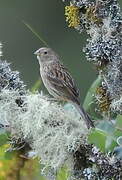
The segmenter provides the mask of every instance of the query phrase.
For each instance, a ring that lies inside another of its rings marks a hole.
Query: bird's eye
[[[47,51],[44,51],[44,54],[47,54]]]

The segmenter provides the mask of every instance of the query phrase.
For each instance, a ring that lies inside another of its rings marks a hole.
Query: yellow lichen
[[[88,7],[90,8],[87,8],[86,12],[86,16],[88,20],[98,25],[102,23],[102,19],[97,17],[96,12],[96,7],[92,6]]]
[[[80,23],[79,12],[79,8],[75,6],[71,5],[69,6],[67,6],[65,7],[65,11],[66,21],[69,22],[69,25],[67,26],[72,27],[77,27]]]
[[[101,86],[97,88],[96,91],[96,95],[99,108],[101,112],[108,112],[110,107],[111,102],[110,98],[107,93],[105,88],[104,88]]]

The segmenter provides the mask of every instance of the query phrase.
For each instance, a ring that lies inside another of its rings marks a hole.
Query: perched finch
[[[79,94],[79,90],[78,90],[72,77],[68,71],[63,65],[60,61],[60,60],[59,56],[50,48],[44,47],[39,49],[33,54],[37,55],[37,58],[39,62],[40,68],[40,72],[42,80],[45,86],[51,95],[58,100],[66,101],[72,103],[76,108],[79,112],[81,116],[84,120],[87,126],[87,128],[94,127],[94,125],[92,121],[88,115],[80,105]]]

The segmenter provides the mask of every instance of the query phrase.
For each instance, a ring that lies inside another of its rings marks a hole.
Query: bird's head
[[[43,47],[39,49],[33,54],[37,55],[37,59],[39,60],[39,64],[40,63],[51,61],[57,61],[59,58],[57,54],[50,48],[44,47]]]

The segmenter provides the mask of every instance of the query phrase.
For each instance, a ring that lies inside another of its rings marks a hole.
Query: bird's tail
[[[94,123],[93,122],[90,118],[89,116],[81,106],[76,103],[73,103],[76,108],[85,122],[87,126],[88,129],[92,127],[94,127]]]

